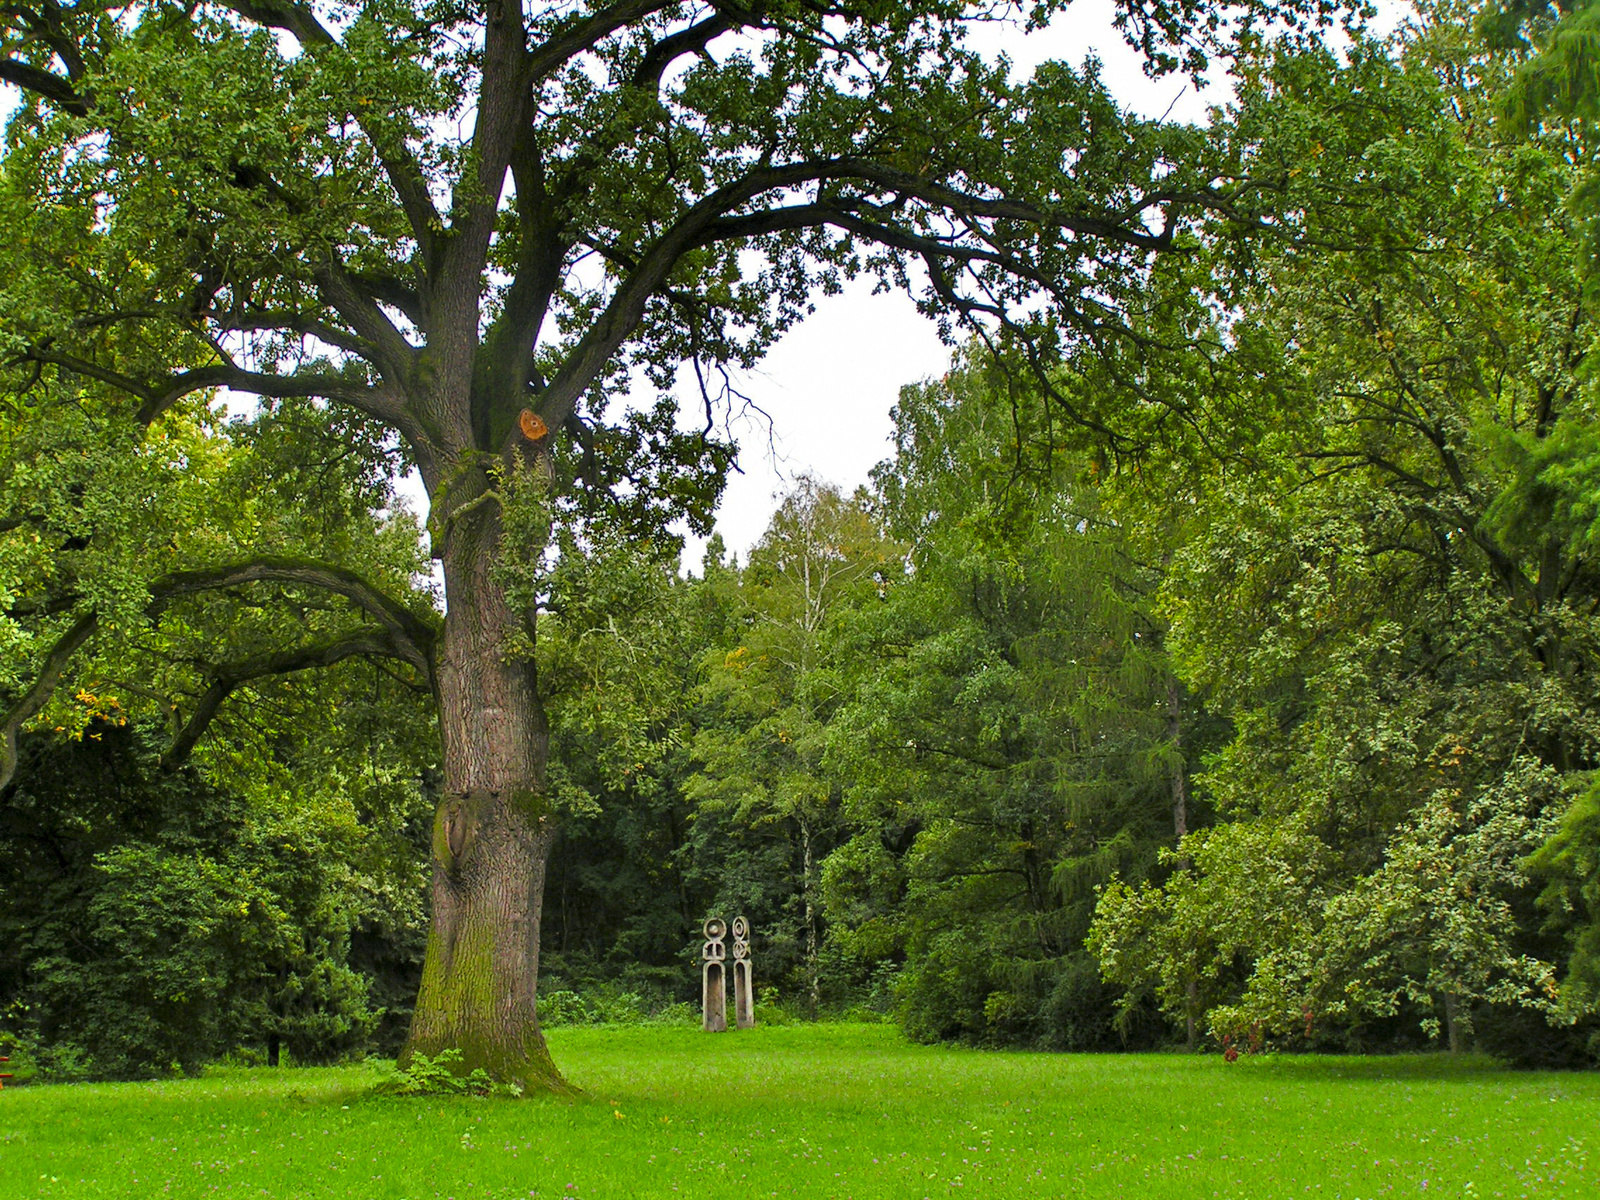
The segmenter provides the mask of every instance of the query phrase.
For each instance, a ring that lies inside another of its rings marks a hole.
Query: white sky
[[[873,281],[861,279],[838,296],[818,298],[814,314],[782,339],[757,369],[740,377],[739,388],[772,418],[770,443],[766,423],[752,418],[734,425],[740,441],[739,472],[732,475],[718,513],[717,530],[741,559],[765,529],[777,497],[803,472],[850,490],[866,481],[869,470],[889,454],[890,412],[903,385],[942,374],[950,363],[950,350],[937,339],[932,323],[918,314],[910,297],[900,293],[872,295]],[[1103,80],[1119,103],[1142,115],[1203,122],[1207,106],[1226,99],[1225,90],[1211,86],[1203,96],[1182,76],[1152,81],[1143,74],[1141,57],[1127,46],[1112,26],[1113,0],[1079,0],[1047,29],[1026,33],[1015,24],[982,29],[974,44],[982,53],[1007,54],[1019,78],[1045,60],[1064,60],[1077,67],[1091,52],[1101,60]],[[684,553],[684,567],[698,573],[704,540],[692,538]],[[697,406],[684,395],[685,406],[692,414]]]

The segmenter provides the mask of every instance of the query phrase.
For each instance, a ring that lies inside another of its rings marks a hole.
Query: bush
[[[32,996],[48,1021],[44,1040],[64,1055],[68,1046],[78,1046],[96,1076],[144,1078],[174,1070],[191,1074],[241,1041],[273,1036],[300,1061],[329,1061],[360,1046],[377,1019],[367,1004],[367,982],[343,963],[339,926],[314,924],[333,914],[315,913],[320,882],[311,871],[298,877],[292,869],[310,855],[282,847],[278,861],[233,861],[146,844],[127,844],[97,857],[91,876],[94,888],[75,941],[32,963]],[[289,890],[304,885],[304,898]]]
[[[1516,1067],[1543,1070],[1590,1069],[1600,1064],[1600,1018],[1592,1017],[1566,1026],[1552,1026],[1543,1015],[1523,1008],[1500,1005],[1481,1005],[1473,1014],[1474,1029],[1473,1040],[1477,1048]]]
[[[1039,1013],[1041,1029],[1040,1042],[1044,1048],[1067,1051],[1105,1051],[1150,1048],[1166,1040],[1170,1027],[1151,1004],[1133,1008],[1119,1020],[1118,1005],[1122,990],[1104,982],[1096,961],[1085,952],[1063,959]]]
[[[993,974],[994,955],[956,933],[932,939],[924,952],[908,961],[900,983],[900,1000],[897,1015],[905,1034],[914,1041],[928,1043],[946,1040],[981,1041],[994,1039],[989,1015],[999,1006],[989,1000],[1000,988]]]
[[[10,1086],[22,1085],[32,1081],[40,1072],[34,1045],[17,1033],[0,1030],[0,1057],[10,1060],[0,1066],[0,1074],[12,1075]]]
[[[874,1024],[883,1023],[886,1019],[884,1014],[871,1006],[860,1004],[855,1004],[845,1009],[840,1016],[841,1020],[848,1023],[855,1023]]]
[[[472,1095],[478,1096],[499,1095],[518,1097],[524,1093],[521,1084],[495,1084],[481,1067],[465,1074],[459,1070],[464,1057],[459,1049],[446,1049],[433,1059],[421,1054],[413,1055],[407,1067],[395,1069],[390,1077],[379,1083],[375,1090],[380,1094],[400,1096]]]
[[[537,1002],[537,1014],[541,1026],[581,1025],[593,1023],[592,1011],[580,995],[570,990],[561,989],[547,992],[540,995]]]
[[[653,1002],[637,992],[602,983],[592,987],[583,994],[567,988],[558,988],[541,994],[538,1003],[538,1016],[542,1026],[553,1027],[579,1025],[638,1025],[654,1023],[673,1024],[696,1023],[700,1020],[699,1007],[685,1002],[658,998]]]
[[[593,998],[594,1023],[605,1024],[637,1025],[645,1023],[650,1015],[641,996],[637,992],[602,989]]]
[[[700,1025],[702,1018],[701,1010],[697,1006],[684,1002],[676,1002],[666,1006],[654,1014],[649,1020],[652,1023],[667,1025]]]
[[[134,725],[97,729],[92,740],[62,744],[37,734],[25,740],[26,769],[0,799],[0,1006],[8,1014],[0,1023],[34,1047],[31,1056],[42,1078],[140,1078],[194,1071],[244,1047],[259,1048],[269,1059],[284,1051],[302,1063],[334,1061],[365,1050],[382,1013],[372,1001],[372,978],[351,966],[350,931],[362,924],[408,936],[420,913],[405,864],[378,859],[376,841],[348,796],[246,796],[209,783],[194,770],[164,771],[158,762],[163,730]]]

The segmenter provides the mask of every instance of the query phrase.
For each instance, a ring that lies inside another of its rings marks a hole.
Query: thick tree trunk
[[[543,791],[548,737],[532,664],[508,656],[508,636],[520,627],[491,574],[500,523],[489,514],[451,535],[443,553],[448,608],[436,669],[443,751],[444,792],[432,833],[432,919],[418,1001],[402,1062],[454,1048],[462,1052],[461,1073],[482,1067],[493,1079],[542,1092],[567,1088],[551,1059],[538,1024],[536,1005],[541,909],[546,866],[557,828]]]

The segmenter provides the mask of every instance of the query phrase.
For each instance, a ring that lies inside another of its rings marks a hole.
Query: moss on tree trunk
[[[483,1068],[495,1081],[520,1084],[532,1092],[571,1091],[553,1063],[539,1027],[536,1007],[541,913],[546,864],[558,830],[543,796],[548,736],[532,663],[509,656],[507,649],[532,617],[512,613],[490,571],[500,529],[491,506],[471,527],[454,529],[443,553],[448,610],[436,668],[446,792],[436,814],[432,842],[432,912],[422,982],[402,1065],[418,1053],[432,1058],[451,1048],[461,1052],[460,1072]]]
[[[403,1062],[417,1052],[433,1057],[450,1048],[462,1051],[461,1072],[482,1068],[498,1082],[516,1082],[533,1091],[567,1090],[543,1042],[536,1011],[540,912],[546,862],[556,833],[552,822],[529,818],[503,797],[483,793],[448,796],[436,817],[432,916],[421,989]]]

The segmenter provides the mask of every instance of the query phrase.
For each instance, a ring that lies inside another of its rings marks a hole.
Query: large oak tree
[[[233,656],[225,644],[179,725],[184,751],[249,680],[369,654],[385,658],[438,701],[445,797],[435,819],[432,930],[408,1054],[463,1050],[462,1067],[535,1086],[561,1086],[534,1015],[542,880],[560,816],[544,785],[549,740],[533,652],[538,573],[550,506],[585,497],[591,510],[640,528],[677,509],[704,524],[728,453],[708,433],[731,366],[748,365],[822,292],[861,272],[913,290],[931,317],[1020,341],[1043,377],[1060,339],[1135,347],[1150,264],[1214,216],[1247,221],[1258,192],[1198,130],[1135,121],[1119,111],[1092,72],[1046,64],[1024,83],[965,48],[967,23],[996,15],[989,4],[884,0],[529,0],[371,0],[358,4],[233,0],[188,4],[42,0],[0,8],[0,76],[24,97],[10,121],[3,179],[7,276],[2,329],[9,395],[90,406],[107,438],[135,447],[220,388],[262,399],[263,413],[346,414],[317,424],[316,448],[284,468],[314,506],[315,470],[344,428],[353,454],[387,454],[421,474],[448,604],[442,621],[357,561],[290,551],[272,538],[152,559],[137,596],[113,596],[46,570],[38,595],[7,601],[20,665],[0,703],[0,785],[14,771],[14,737],[71,674],[73,657],[108,630],[184,621],[185,606],[331,596],[344,622],[335,633]],[[1125,31],[1157,69],[1195,68],[1251,22],[1328,14],[1316,0],[1124,0]],[[606,423],[607,401],[645,380],[662,389],[689,367],[706,407],[708,435],[679,432],[664,408]],[[35,539],[50,513],[0,513],[0,536]],[[1072,19],[1046,0],[1029,17]],[[81,485],[64,502],[93,501]]]

